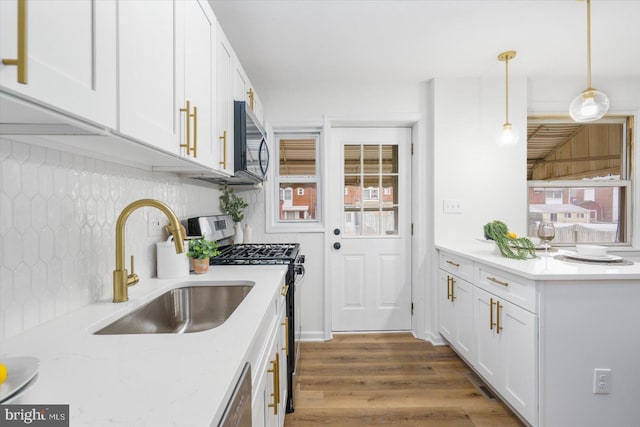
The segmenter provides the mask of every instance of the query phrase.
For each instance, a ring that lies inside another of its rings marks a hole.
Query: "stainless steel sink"
[[[196,285],[175,288],[157,297],[145,305],[126,315],[94,333],[99,335],[171,333],[175,334],[197,332],[212,329],[224,323],[231,315],[251,290],[254,282],[203,282]]]

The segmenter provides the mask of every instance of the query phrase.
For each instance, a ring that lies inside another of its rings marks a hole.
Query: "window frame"
[[[269,189],[265,195],[268,199],[265,212],[266,218],[266,233],[295,233],[318,232],[324,231],[324,215],[323,180],[323,156],[322,145],[323,135],[322,128],[290,128],[274,128],[272,132],[274,144],[272,151],[274,160],[270,169]],[[279,205],[280,201],[280,185],[287,183],[297,184],[316,183],[316,218],[312,220],[284,220],[280,219]],[[316,175],[280,175],[280,139],[315,139],[316,169]]]
[[[594,243],[620,248],[629,248],[634,246],[634,227],[639,226],[633,222],[633,208],[640,200],[634,189],[633,181],[635,176],[633,164],[639,157],[634,149],[635,145],[633,129],[636,117],[632,114],[617,116],[607,116],[594,123],[619,123],[623,125],[620,179],[616,180],[552,180],[548,181],[540,180],[527,180],[527,224],[530,220],[530,210],[529,193],[532,188],[552,189],[595,188],[599,187],[614,188],[624,188],[624,242],[608,242]],[[557,123],[572,123],[571,117],[565,116],[528,116],[528,122]],[[551,243],[557,247],[575,246],[575,243],[559,243],[555,244]]]

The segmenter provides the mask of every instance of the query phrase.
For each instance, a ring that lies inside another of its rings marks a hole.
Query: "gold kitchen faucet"
[[[125,225],[128,218],[132,212],[141,207],[154,207],[160,210],[166,215],[169,220],[169,230],[174,238],[176,253],[184,253],[184,240],[185,236],[182,235],[182,228],[178,218],[171,208],[163,202],[152,199],[140,199],[126,206],[122,211],[117,220],[116,227],[116,266],[113,272],[113,303],[124,302],[128,300],[128,287],[136,284],[139,280],[138,275],[134,273],[133,256],[131,256],[131,273],[130,275],[125,267],[125,253],[124,249],[125,239]]]

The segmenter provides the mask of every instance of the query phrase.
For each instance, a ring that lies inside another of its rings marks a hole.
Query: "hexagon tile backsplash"
[[[42,147],[0,138],[0,342],[23,331],[101,299],[111,297],[115,250],[115,223],[120,212],[128,203],[141,198],[152,198],[167,202],[181,219],[192,216],[219,213],[219,191],[205,184],[169,173],[152,172]],[[127,263],[131,254],[135,255],[136,271],[142,279],[155,276],[155,242],[159,239],[148,237],[149,215],[165,217],[154,208],[143,208],[133,213],[127,221],[125,246]]]

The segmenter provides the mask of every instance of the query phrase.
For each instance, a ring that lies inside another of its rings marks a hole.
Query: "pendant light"
[[[505,68],[506,72],[505,77],[505,85],[506,89],[505,94],[505,112],[506,120],[498,134],[498,143],[501,145],[513,145],[517,143],[519,139],[519,134],[517,130],[509,121],[509,102],[508,104],[509,97],[508,74],[508,64],[516,55],[516,51],[505,51],[498,55],[498,60],[505,63]]]
[[[605,94],[595,89],[591,86],[591,23],[590,0],[586,0],[587,6],[587,88],[579,95],[574,99],[570,105],[569,112],[572,118],[577,122],[589,122],[597,120],[603,117],[607,112],[609,108],[609,99]]]

